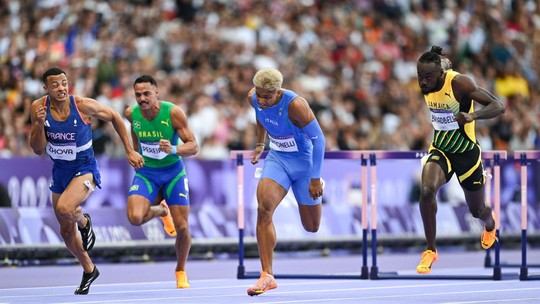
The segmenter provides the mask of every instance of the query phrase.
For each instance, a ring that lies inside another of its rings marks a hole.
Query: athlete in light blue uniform
[[[34,152],[40,155],[45,152],[49,155],[53,162],[51,190],[53,207],[60,226],[60,231],[66,246],[80,263],[84,270],[80,286],[75,290],[75,294],[88,294],[91,283],[99,276],[99,272],[87,253],[94,245],[95,239],[90,215],[82,213],[81,205],[100,183],[100,177],[92,146],[92,132],[90,122],[92,117],[112,123],[124,146],[129,163],[137,168],[143,165],[143,158],[131,146],[128,135],[121,116],[111,108],[103,105],[93,99],[69,94],[68,80],[65,72],[57,68],[51,68],[44,73],[42,78],[47,95],[43,96],[32,103],[31,117],[32,125],[29,143]]]
[[[253,106],[257,109],[256,114],[257,119],[268,133],[269,143],[270,150],[265,160],[264,167],[262,172],[261,179],[270,178],[286,189],[292,188],[295,198],[300,205],[317,205],[322,201],[321,197],[311,198],[309,191],[309,185],[312,178],[320,178],[320,167],[321,163],[318,163],[317,173],[313,175],[313,142],[303,130],[290,122],[288,111],[289,105],[298,95],[292,91],[288,90],[283,90],[279,104],[264,110],[258,110],[259,107],[256,94],[253,94],[252,100]],[[320,142],[325,142],[323,137]],[[318,121],[314,120],[314,124]]]
[[[254,151],[251,162],[256,165],[261,155],[268,135],[270,151],[265,160],[262,174],[257,189],[257,241],[262,269],[261,276],[255,285],[247,289],[248,295],[252,296],[261,294],[268,290],[276,288],[277,283],[273,276],[272,262],[273,258],[273,251],[277,243],[275,230],[272,219],[275,210],[287,194],[288,190],[292,189],[299,206],[300,217],[305,230],[311,232],[318,231],[321,218],[321,204],[323,189],[321,171],[325,148],[325,138],[313,112],[306,100],[292,91],[281,88],[283,77],[280,71],[272,68],[258,70],[253,79],[254,88],[248,93],[248,101],[255,110],[257,121],[257,146]]]

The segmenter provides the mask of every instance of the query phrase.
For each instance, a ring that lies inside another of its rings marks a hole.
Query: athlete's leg
[[[299,211],[302,224],[305,230],[309,232],[317,232],[319,228],[321,218],[322,210],[322,196],[315,200],[310,196],[309,191],[309,187],[311,179],[310,177],[305,177],[297,180],[293,182],[291,187],[299,206]]]
[[[283,188],[280,184],[269,178],[264,178],[259,181],[257,189],[257,198],[258,202],[257,217],[256,235],[262,270],[269,274],[273,274],[272,264],[273,260],[273,251],[277,244],[275,228],[273,222],[273,217],[274,211],[287,194],[287,190]]]
[[[166,208],[161,205],[155,205],[150,203],[149,199],[141,195],[133,194],[128,197],[127,208],[127,212],[128,218],[131,224],[137,226],[142,225],[155,217],[164,216],[167,214]],[[158,195],[153,203],[162,201],[162,197]]]
[[[132,183],[128,192],[127,211],[128,219],[132,225],[139,226],[149,221],[155,217],[167,215],[167,208],[158,204],[162,199],[162,194],[156,176],[159,176],[160,172],[154,172],[152,169],[142,168],[134,176]]]
[[[92,186],[95,187],[92,174],[86,174],[72,179],[62,194],[52,193],[54,211],[60,226],[61,235],[68,249],[77,259],[81,264],[85,273],[90,273],[94,270],[94,266],[88,254],[83,248],[82,241],[76,226],[83,228],[88,224],[88,220],[83,214],[80,205],[89,196],[92,191],[83,182],[87,180],[90,181]]]
[[[303,226],[306,231],[311,232],[317,232],[320,224],[322,211],[322,206],[320,203],[316,205],[303,205],[299,204],[299,209],[301,221]]]
[[[485,204],[485,196],[484,185],[480,189],[475,191],[471,191],[463,189],[465,196],[466,202],[473,217],[477,218],[483,221],[485,227],[487,231],[492,231],[495,227],[495,222],[492,215],[492,209]]]
[[[176,236],[175,248],[176,250],[177,262],[176,271],[185,271],[185,267],[188,257],[191,245],[191,235],[189,229],[188,218],[189,216],[190,206],[171,205],[170,208],[171,214],[174,222],[177,235]]]
[[[442,185],[446,183],[446,178],[443,170],[437,163],[428,161],[423,167],[422,176],[422,181],[419,204],[428,250],[436,251],[435,238],[436,240],[436,220],[437,206],[436,195]]]

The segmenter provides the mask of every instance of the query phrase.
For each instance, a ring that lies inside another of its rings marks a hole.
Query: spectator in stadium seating
[[[418,60],[418,84],[424,96],[425,101],[431,113],[431,119],[434,130],[434,134],[429,153],[426,157],[422,173],[422,181],[420,197],[420,210],[424,226],[427,248],[422,254],[421,260],[416,269],[419,274],[427,274],[431,272],[432,264],[438,260],[438,255],[436,247],[436,218],[437,204],[436,197],[437,193],[442,186],[450,181],[451,177],[456,174],[465,195],[466,202],[473,217],[480,219],[484,224],[484,230],[481,236],[481,244],[484,249],[490,248],[497,239],[495,233],[495,223],[491,208],[485,205],[485,195],[484,190],[485,174],[481,158],[481,150],[476,139],[475,130],[475,121],[479,119],[488,119],[496,117],[505,112],[505,106],[496,97],[486,90],[480,87],[469,77],[452,70],[448,69],[447,63],[442,63],[442,48],[438,46],[433,46],[430,51],[423,53]],[[475,110],[473,101],[477,102],[484,107]]]
[[[94,155],[92,144],[92,131],[90,121],[94,118],[111,122],[122,141],[129,163],[134,166],[143,161],[141,157],[132,147],[121,116],[111,108],[102,105],[93,99],[69,94],[68,78],[65,72],[58,68],[51,68],[44,73],[42,78],[46,95],[32,102],[31,119],[32,125],[29,143],[34,152],[39,155],[46,152],[53,162],[51,189],[54,210],[60,226],[61,234],[67,247],[81,264],[84,270],[80,286],[76,289],[75,294],[88,294],[91,283],[99,276],[99,271],[92,261],[88,253],[93,247],[95,243],[95,236],[90,215],[82,212],[81,205],[96,188],[100,186],[100,175]],[[76,226],[81,235],[77,234]]]
[[[495,88],[495,66],[502,68],[508,63],[516,67],[514,78],[521,79],[519,87],[526,88],[522,78],[527,81],[531,102],[527,105],[529,114],[538,112],[539,87],[535,85],[539,75],[538,36],[540,29],[539,6],[525,5],[532,1],[513,1],[512,5],[479,1],[472,3],[456,1],[440,1],[439,6],[429,2],[406,1],[390,4],[385,1],[360,1],[346,0],[329,6],[329,1],[253,1],[224,3],[220,1],[116,1],[96,0],[92,1],[39,1],[39,14],[33,14],[33,1],[0,2],[0,91],[0,99],[15,104],[20,96],[38,97],[43,69],[55,64],[65,69],[72,80],[70,88],[78,94],[95,98],[104,83],[110,85],[117,96],[131,93],[132,79],[140,72],[158,77],[161,98],[175,101],[189,116],[201,106],[195,100],[203,96],[210,98],[207,111],[211,111],[223,102],[223,95],[228,94],[237,104],[233,111],[228,105],[219,109],[220,115],[246,111],[247,105],[239,103],[251,83],[244,78],[250,78],[261,57],[268,59],[266,51],[271,50],[271,64],[292,79],[289,87],[309,99],[329,141],[335,142],[351,129],[356,133],[365,133],[364,127],[369,123],[367,145],[375,149],[407,146],[411,149],[427,149],[428,145],[415,139],[429,136],[431,130],[427,119],[414,117],[412,122],[407,116],[415,109],[419,92],[415,78],[417,58],[430,40],[456,51],[452,61],[460,72],[473,76],[477,84],[493,92],[505,93],[505,80]],[[327,126],[324,121],[330,110],[317,110],[347,97],[354,97],[354,122]],[[18,144],[20,136],[6,114],[0,118],[5,121],[6,141],[10,146],[2,155],[28,156],[29,152]],[[406,122],[396,129],[396,136],[404,142],[389,144],[379,119],[396,114],[392,121]],[[398,78],[402,112],[394,113],[384,92],[392,91],[392,78]],[[123,151],[111,127],[106,127],[102,132],[109,133],[107,156],[122,157]],[[308,74],[334,90],[313,92],[301,79]],[[234,146],[234,133],[245,133],[245,125],[236,125],[224,132],[231,133],[223,147]],[[511,122],[520,120],[520,113],[505,114]],[[491,138],[500,138],[496,128],[490,128]],[[213,135],[219,126],[214,125],[206,131]],[[253,144],[248,142],[237,149],[246,149]],[[358,113],[368,116],[369,121],[363,121]],[[506,96],[496,94],[506,105]],[[400,54],[398,58],[389,58],[389,54]],[[202,146],[206,137],[197,139]],[[22,77],[25,87],[16,81]],[[199,135],[197,128],[193,125],[195,136]],[[420,136],[412,138],[411,131]]]
[[[256,235],[262,269],[261,276],[254,286],[248,288],[247,293],[251,296],[258,295],[277,287],[272,268],[273,252],[277,242],[275,229],[272,220],[274,212],[291,187],[298,203],[301,221],[305,230],[311,232],[318,231],[321,218],[321,204],[323,192],[323,182],[321,178],[321,171],[325,150],[325,137],[314,114],[307,101],[293,91],[282,88],[283,76],[279,70],[272,68],[265,68],[258,70],[253,79],[253,88],[249,91],[247,101],[256,110],[257,124],[257,144],[251,160],[252,164],[257,164],[264,150],[267,134],[269,138],[270,151],[267,155],[257,189],[257,199],[258,203]]]
[[[163,222],[165,231],[172,237],[176,237],[175,247],[177,259],[176,272],[177,288],[190,288],[185,267],[191,245],[191,238],[188,221],[190,207],[188,182],[186,170],[182,157],[192,156],[198,153],[199,147],[193,133],[188,124],[187,116],[181,108],[172,103],[158,99],[158,87],[157,82],[151,75],[143,75],[135,79],[133,87],[137,104],[126,109],[125,116],[130,121],[132,138],[134,147],[139,150],[144,159],[144,164],[138,167],[128,193],[127,212],[130,223],[139,226],[156,217],[160,217]],[[162,201],[158,206],[153,203]]]

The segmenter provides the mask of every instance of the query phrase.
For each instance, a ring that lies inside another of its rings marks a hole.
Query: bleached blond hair
[[[253,83],[256,88],[259,88],[272,91],[277,91],[281,88],[283,81],[283,77],[282,73],[278,70],[274,68],[265,68],[258,70],[253,79]]]

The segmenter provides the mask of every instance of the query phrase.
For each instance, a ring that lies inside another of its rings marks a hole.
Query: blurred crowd
[[[135,103],[132,85],[135,78],[144,73],[153,75],[158,81],[159,98],[175,103],[184,109],[201,148],[198,157],[205,159],[226,159],[230,150],[254,149],[255,143],[255,115],[246,98],[256,69],[275,66],[285,75],[283,88],[292,89],[307,99],[313,108],[326,135],[327,150],[363,150],[367,149],[410,150],[428,149],[433,133],[428,113],[416,81],[416,59],[433,45],[442,46],[455,70],[470,76],[481,86],[495,93],[508,108],[501,118],[477,122],[477,137],[484,150],[540,149],[540,107],[538,78],[540,74],[540,1],[528,0],[158,0],[0,0],[0,158],[32,155],[27,143],[30,126],[29,112],[31,102],[44,94],[40,75],[50,67],[57,66],[67,71],[71,93],[94,98],[122,113],[126,107]],[[95,153],[123,157],[123,149],[110,125],[95,121],[93,125]]]

